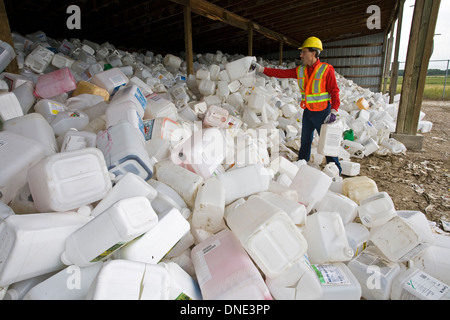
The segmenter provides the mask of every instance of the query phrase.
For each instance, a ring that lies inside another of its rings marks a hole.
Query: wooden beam
[[[183,7],[184,22],[185,44],[187,71],[187,75],[194,74],[193,61],[193,49],[192,32],[191,13],[191,9],[188,5]]]
[[[298,47],[301,45],[299,41],[295,40],[271,30],[223,8],[204,0],[169,0],[171,1],[184,6],[190,6],[192,11],[197,14],[204,16],[210,19],[219,21],[240,29],[247,31],[249,30],[249,24],[252,23],[253,30],[258,32],[271,39],[278,41],[282,41],[288,45]]]
[[[399,56],[399,50],[401,37],[401,33],[403,17],[403,12],[405,0],[400,0],[398,17],[397,26],[396,41],[395,45],[394,60],[392,66],[392,71],[390,83],[390,98],[389,102],[392,104],[394,102],[394,98],[396,94],[397,86],[398,82],[399,62],[398,60]]]
[[[283,62],[283,41],[280,41],[279,44],[279,66],[281,66]]]
[[[250,22],[248,28],[248,56],[253,56],[253,23]]]
[[[8,43],[14,48],[14,44],[12,38],[8,17],[6,12],[6,8],[3,0],[0,0],[0,40],[1,40]],[[4,71],[7,72],[19,74],[19,69],[18,65],[17,58],[14,58],[9,64]]]
[[[440,5],[440,0],[416,0],[407,54],[402,91],[397,119],[396,134],[399,134],[416,136],[426,77],[432,50],[434,34]]]

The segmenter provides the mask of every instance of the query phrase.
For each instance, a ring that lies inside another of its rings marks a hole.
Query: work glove
[[[258,63],[253,61],[251,64],[250,71],[253,71],[254,70],[259,73],[263,73],[264,71],[264,67],[263,67],[259,64]]]
[[[324,122],[324,123],[328,123],[329,124],[335,122],[337,118],[337,111],[334,109],[332,109],[330,114],[327,117]]]

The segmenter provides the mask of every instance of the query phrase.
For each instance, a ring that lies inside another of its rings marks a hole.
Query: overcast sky
[[[433,62],[433,60],[450,60],[450,0],[441,0],[441,1],[437,23],[435,31],[434,44],[434,50],[430,60],[429,69],[440,69],[445,70],[447,66],[447,62]],[[404,8],[401,39],[399,55],[399,61],[405,63],[411,26],[412,18],[413,17],[415,0],[406,0],[405,3]],[[400,69],[404,69],[404,63],[400,63]],[[394,35],[396,34],[396,30],[394,30]]]

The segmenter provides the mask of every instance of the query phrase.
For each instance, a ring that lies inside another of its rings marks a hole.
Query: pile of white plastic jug
[[[359,166],[352,159],[376,153],[405,153],[404,145],[388,136],[394,131],[398,103],[387,104],[388,97],[361,88],[337,74],[342,103],[337,123],[323,128],[321,137],[316,136],[310,162],[297,160],[301,129],[300,93],[295,80],[269,78],[255,72],[249,67],[257,58],[220,53],[197,55],[194,63],[195,75],[186,75],[186,64],[179,56],[132,53],[117,49],[111,44],[74,39],[58,41],[38,32],[25,36],[12,34],[21,74],[12,74],[0,70],[0,224],[0,297],[4,299],[118,299],[187,300],[414,299],[450,299],[450,236],[436,233],[423,213],[415,211],[397,211],[388,193],[379,190],[371,178],[359,175]],[[324,165],[325,155],[339,156],[343,167],[343,177],[334,165]],[[432,129],[422,114],[420,132]],[[273,65],[261,58],[257,63]]]

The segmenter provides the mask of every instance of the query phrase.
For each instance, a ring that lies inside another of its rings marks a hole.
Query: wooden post
[[[254,28],[253,27],[253,23],[251,22],[249,22],[248,27],[248,56],[253,56],[253,32]]]
[[[387,52],[385,57],[384,72],[383,90],[381,91],[386,94],[387,88],[387,82],[390,74],[391,62],[392,53],[393,41],[393,27],[390,33],[390,36],[387,42]]]
[[[183,6],[184,21],[185,43],[186,58],[187,74],[188,75],[192,74],[194,73],[193,66],[193,49],[192,32],[191,11],[191,7],[189,6]]]
[[[397,120],[396,131],[393,137],[398,140],[404,143],[407,148],[412,149],[422,149],[423,136],[417,134],[417,130],[426,78],[433,45],[433,40],[440,4],[440,0],[416,0],[409,42],[400,102]]]
[[[10,27],[5,5],[3,0],[0,0],[0,40],[1,40],[8,43],[14,48]],[[7,72],[19,74],[19,69],[18,65],[17,58],[14,58],[9,64],[4,71]]]
[[[390,103],[392,104],[394,101],[394,97],[396,94],[397,86],[398,82],[399,62],[398,60],[399,56],[399,50],[401,38],[401,34],[403,15],[403,11],[405,0],[401,0],[399,6],[399,11],[397,25],[396,41],[395,46],[394,60],[392,66],[392,71],[390,85]]]
[[[283,41],[279,41],[279,66],[281,66],[283,62]]]

